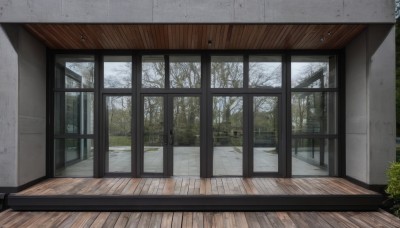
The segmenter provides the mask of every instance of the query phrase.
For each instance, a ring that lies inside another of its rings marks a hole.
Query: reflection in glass
[[[242,175],[243,165],[243,97],[227,96],[217,96],[213,98],[213,171],[213,175],[217,176],[220,175]]]
[[[104,56],[104,88],[132,88],[132,61],[131,56]]]
[[[93,56],[73,55],[56,55],[55,74],[55,87],[63,89],[64,88],[94,88],[94,71],[95,65]]]
[[[259,96],[253,98],[253,113],[254,117],[253,130],[253,142],[254,164],[254,172],[278,172],[278,165],[279,143],[278,137],[279,133],[278,118],[279,120],[278,111],[278,98],[276,97]]]
[[[323,134],[336,134],[337,114],[336,93],[332,92],[292,92],[292,133],[295,134],[314,133]]]
[[[293,56],[291,64],[291,84],[292,88],[336,88],[336,60],[335,56]]]
[[[131,109],[132,105],[131,96],[106,96],[106,108],[107,112],[105,113],[107,120],[107,124],[106,126],[108,134],[107,135],[106,145],[107,161],[106,172],[131,172],[131,155],[132,151],[131,144],[131,119],[132,113]]]
[[[317,176],[337,176],[337,144],[335,139],[306,138],[296,138],[292,140],[292,175]]]
[[[173,144],[173,175],[198,176],[200,175],[200,97],[173,97],[173,133]]]
[[[144,128],[143,141],[144,149],[143,147],[144,157],[144,173],[163,173],[163,160],[164,142],[165,138],[164,133],[164,101],[163,97],[152,96],[145,96],[143,102],[144,107],[143,118],[144,116],[143,123]]]
[[[55,171],[54,176],[59,177],[93,177],[93,139],[54,139],[54,169]]]
[[[94,108],[94,96],[93,92],[56,92],[54,100],[55,101],[54,108],[54,121],[55,127],[54,132],[56,135],[71,134],[93,134],[94,114],[93,112]]]
[[[170,88],[200,88],[201,84],[201,60],[200,56],[170,56]]]
[[[243,56],[211,56],[211,88],[243,88]]]
[[[282,84],[282,58],[279,56],[249,56],[249,88],[280,88]]]
[[[142,88],[164,88],[165,86],[165,65],[164,56],[143,56],[142,59]]]

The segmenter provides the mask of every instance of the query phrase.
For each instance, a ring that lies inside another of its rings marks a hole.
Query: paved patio
[[[238,147],[214,147],[214,162],[213,167],[215,176],[224,175],[242,176],[242,150]],[[179,176],[199,176],[200,172],[200,151],[199,147],[174,147],[174,175]],[[254,167],[255,171],[266,172],[276,172],[278,168],[278,157],[274,148],[265,147],[263,148],[255,148],[254,155]],[[109,172],[131,172],[131,155],[129,147],[116,147],[109,153]],[[296,157],[292,157],[293,172],[299,175],[324,176],[328,175],[326,167],[318,166]],[[146,172],[162,172],[163,156],[162,151],[162,147],[146,147],[145,152],[144,163]],[[57,172],[57,176],[68,176],[73,177],[92,176],[93,158],[78,162],[65,168],[64,170]],[[307,152],[301,152],[305,157]],[[314,156],[319,156],[318,151]]]

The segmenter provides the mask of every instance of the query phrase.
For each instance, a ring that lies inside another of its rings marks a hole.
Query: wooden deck
[[[400,227],[400,220],[392,215],[382,211],[376,212],[218,212],[214,213],[206,212],[78,212],[19,212],[8,210],[0,214],[0,227],[108,227],[195,227],[237,227],[241,228],[254,227],[343,227]]]
[[[349,211],[368,211],[377,210],[382,202],[382,195],[363,188],[341,178],[105,178],[101,179],[87,178],[51,178],[21,192],[9,195],[7,200],[10,207],[15,210],[33,211],[37,210],[44,211],[159,211],[291,211],[305,211],[309,210],[318,211],[338,211],[342,210]]]
[[[67,195],[361,195],[376,195],[377,193],[363,188],[341,178],[105,178],[101,179],[87,178],[52,178],[44,181],[15,195],[22,196]]]

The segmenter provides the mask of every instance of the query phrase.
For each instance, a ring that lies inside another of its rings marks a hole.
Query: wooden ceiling
[[[56,49],[130,49],[153,50],[256,50],[293,49],[297,50],[306,49],[340,49],[344,47],[356,36],[365,29],[367,25],[335,24],[306,25],[258,24],[25,24],[26,29],[45,43],[49,48]]]

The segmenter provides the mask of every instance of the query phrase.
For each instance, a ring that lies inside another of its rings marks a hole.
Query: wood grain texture
[[[356,195],[360,194],[365,195],[369,194],[373,195],[378,193],[362,188],[344,179],[331,177],[327,178],[219,178],[174,177],[172,178],[105,178],[101,179],[91,178],[55,178],[46,180],[27,189],[16,194],[19,195],[31,196],[38,195]]]
[[[21,212],[17,212],[10,210],[0,213],[0,217],[8,218],[0,220],[0,227],[104,227],[231,227],[238,227],[242,228],[251,227],[383,227],[394,228],[400,226],[400,219],[392,215],[382,211],[372,212],[253,212],[213,212],[137,212],[125,212],[121,213],[117,212],[112,213],[108,212]]]
[[[305,25],[299,24],[184,24],[25,24],[25,28],[50,48],[55,49],[128,49],[151,50],[278,50],[290,49],[299,50],[314,50],[341,49],[365,29],[367,25],[357,24],[309,24]],[[208,44],[209,39],[212,43]]]

